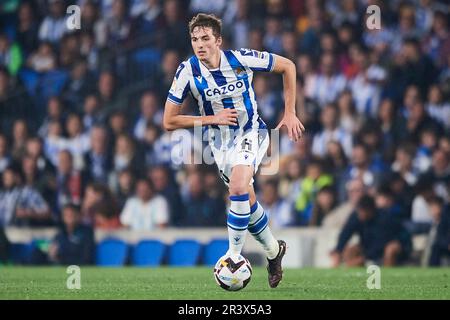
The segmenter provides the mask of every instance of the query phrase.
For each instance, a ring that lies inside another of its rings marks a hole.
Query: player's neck
[[[221,52],[219,49],[216,54],[211,57],[212,58],[207,61],[202,61],[203,64],[209,69],[217,69],[220,67],[221,57]]]

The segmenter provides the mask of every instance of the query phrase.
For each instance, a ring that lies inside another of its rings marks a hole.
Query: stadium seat
[[[154,49],[148,48],[143,48],[145,49],[140,49],[136,51],[132,54],[132,71],[135,77],[139,79],[143,79],[147,77],[156,72],[157,68],[161,61],[161,55],[160,51]]]
[[[34,243],[32,242],[30,243],[11,243],[9,250],[9,254],[11,262],[14,264],[28,264],[30,261],[31,256],[33,248],[34,248]]]
[[[210,266],[214,266],[220,257],[221,257],[225,254],[228,249],[229,243],[228,239],[212,239],[211,242],[206,245],[203,256],[203,263],[206,265]]]
[[[23,68],[19,71],[18,75],[23,84],[27,91],[32,97],[36,96],[37,92],[37,88],[40,76],[38,73],[30,69],[24,68]]]
[[[122,266],[126,263],[128,251],[128,245],[124,241],[117,239],[109,238],[111,239],[106,239],[102,241],[97,245],[96,252],[96,264],[99,266]]]
[[[199,259],[201,247],[200,243],[195,240],[191,239],[181,239],[174,242],[170,248],[169,259],[169,265],[174,266],[192,266],[196,265]]]
[[[165,249],[165,244],[157,240],[143,240],[136,244],[133,248],[131,254],[131,263],[136,266],[157,266],[161,265],[164,257]]]

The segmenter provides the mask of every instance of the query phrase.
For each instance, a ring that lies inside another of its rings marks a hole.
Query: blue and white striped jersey
[[[254,70],[268,72],[272,71],[274,64],[274,56],[270,53],[247,49],[221,51],[220,67],[216,69],[209,69],[199,61],[197,57],[193,56],[186,61],[182,62],[178,68],[168,95],[167,99],[180,106],[189,91],[197,103],[201,115],[215,115],[225,108],[235,108],[238,112],[238,125],[234,126],[212,125],[213,129],[220,129],[220,145],[223,149],[231,143],[233,134],[242,133],[251,129],[266,129],[266,125],[258,115],[256,99],[252,84]],[[210,135],[210,139],[214,139],[214,135]]]

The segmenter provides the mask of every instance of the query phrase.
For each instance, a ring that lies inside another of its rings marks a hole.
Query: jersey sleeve
[[[189,80],[189,75],[186,67],[185,66],[185,61],[179,65],[177,70],[170,89],[168,95],[167,100],[177,105],[181,105],[186,97],[186,96],[190,89]]]
[[[259,51],[251,49],[241,49],[234,52],[237,56],[239,61],[249,68],[253,71],[257,71],[272,72],[274,65],[274,58],[273,54],[265,51]]]

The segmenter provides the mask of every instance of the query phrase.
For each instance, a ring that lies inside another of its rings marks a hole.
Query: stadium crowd
[[[411,237],[416,234],[430,234],[431,248],[429,264],[440,265],[442,257],[450,254],[450,14],[447,1],[429,0],[402,1],[352,0],[337,1],[281,0],[186,1],[160,0],[40,0],[30,1],[8,0],[0,5],[0,226],[35,227],[58,226],[62,228],[49,252],[50,261],[64,261],[57,248],[67,248],[74,233],[87,244],[81,250],[82,261],[90,261],[83,254],[89,250],[93,229],[113,230],[124,227],[134,230],[173,227],[225,227],[228,197],[214,165],[176,164],[171,159],[178,145],[162,127],[162,116],[167,93],[179,63],[192,54],[187,22],[197,12],[213,13],[223,19],[224,49],[250,48],[282,55],[294,61],[297,67],[297,110],[308,132],[298,143],[291,142],[283,130],[280,135],[280,165],[277,175],[257,175],[256,190],[274,229],[290,226],[322,226],[342,229],[337,245],[332,254],[333,264],[361,265],[367,259],[394,265],[408,260],[411,250]],[[282,79],[275,74],[255,74],[254,85],[260,114],[270,129],[276,126],[283,112]],[[381,29],[370,30],[366,25],[366,8],[373,4],[381,8]],[[66,8],[72,4],[81,6],[81,29],[68,30]],[[182,106],[185,113],[197,114],[195,104],[189,100]],[[351,246],[346,243],[355,232],[360,235],[360,244]]]

